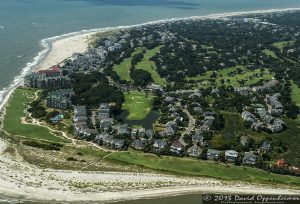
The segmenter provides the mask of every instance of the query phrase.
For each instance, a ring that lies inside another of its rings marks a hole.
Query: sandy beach
[[[6,141],[0,139],[0,192],[5,195],[15,197],[21,196],[29,200],[58,201],[110,201],[134,199],[150,197],[177,195],[181,194],[201,192],[222,193],[273,194],[299,194],[300,190],[283,189],[262,185],[250,184],[239,182],[226,182],[214,179],[204,178],[182,177],[164,174],[142,173],[118,172],[94,172],[55,170],[49,169],[42,169],[26,162],[16,153],[13,155],[6,151],[9,145]]]
[[[51,51],[49,53],[44,59],[38,66],[37,69],[42,70],[44,70],[50,68],[51,66],[59,64],[64,60],[71,57],[74,53],[81,53],[85,52],[88,47],[88,42],[91,36],[97,32],[91,32],[89,33],[81,34],[68,37],[57,40],[52,43]]]
[[[265,185],[254,184],[239,182],[225,182],[220,180],[207,178],[183,177],[163,174],[145,173],[117,172],[95,172],[73,171],[46,169],[42,169],[26,162],[17,153],[13,154],[6,150],[10,147],[10,144],[0,138],[0,193],[14,197],[22,196],[27,199],[49,201],[53,200],[58,201],[110,201],[125,200],[152,197],[175,195],[200,192],[220,193],[271,194],[300,194],[300,190],[288,189]],[[56,40],[52,45],[51,50],[41,63],[36,68],[42,70],[60,63],[64,60],[70,57],[75,53],[82,53],[87,49],[89,38],[98,31],[92,31],[87,33],[72,36]],[[8,93],[0,104],[0,111],[4,106],[13,90],[22,83],[18,82],[15,87],[10,88]],[[190,17],[196,19],[199,17]],[[237,15],[243,14],[239,12]],[[220,17],[216,15],[212,17]]]

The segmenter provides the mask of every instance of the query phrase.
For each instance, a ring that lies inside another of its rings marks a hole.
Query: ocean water
[[[19,75],[26,66],[32,65],[33,59],[42,49],[40,42],[43,39],[63,34],[87,29],[136,24],[150,21],[175,17],[183,17],[237,11],[249,11],[261,9],[282,8],[300,7],[300,0],[253,0],[249,1],[245,0],[0,0],[0,102],[1,100],[1,91],[12,83],[16,76]]]
[[[1,103],[2,94],[5,89],[14,82],[17,83],[20,78],[15,78],[24,71],[28,71],[36,62],[38,53],[45,49],[41,44],[41,40],[67,33],[96,28],[100,28],[116,26],[137,24],[151,21],[176,17],[200,16],[204,15],[228,12],[288,8],[296,8],[300,7],[300,0],[196,0],[0,0],[0,101]],[[159,202],[156,200],[146,200],[138,203],[175,203],[174,198],[170,198],[165,202]],[[189,197],[189,202],[184,203],[192,203],[191,199],[195,199],[194,203],[198,203],[198,196],[193,198]],[[125,203],[136,203],[135,201]]]

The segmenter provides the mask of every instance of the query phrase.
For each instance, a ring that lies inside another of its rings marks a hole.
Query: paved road
[[[188,126],[184,132],[182,134],[181,138],[179,139],[180,143],[184,145],[185,146],[187,145],[184,140],[184,138],[183,140],[184,135],[188,134],[189,135],[194,128],[195,126],[195,122],[196,122],[194,118],[187,109],[183,109],[183,111],[189,118],[189,122]]]

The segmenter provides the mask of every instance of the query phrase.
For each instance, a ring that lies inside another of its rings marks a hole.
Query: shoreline
[[[124,200],[136,200],[144,198],[168,197],[188,194],[207,193],[247,193],[252,194],[256,193],[261,194],[300,194],[300,190],[282,189],[275,188],[265,185],[242,183],[235,185],[235,182],[224,182],[216,179],[187,177],[183,180],[177,180],[182,182],[188,179],[195,179],[196,185],[186,186],[180,187],[176,186],[163,188],[151,188],[138,191],[134,190],[126,191],[96,192],[92,192],[77,191],[68,190],[66,186],[62,185],[58,181],[74,180],[72,176],[68,177],[69,173],[77,179],[85,179],[90,182],[91,177],[100,176],[99,181],[104,182],[108,182],[105,179],[118,175],[119,179],[125,183],[135,179],[139,182],[147,177],[151,177],[151,181],[156,179],[165,181],[166,178],[172,181],[181,177],[156,174],[144,174],[117,172],[93,172],[89,173],[78,171],[63,171],[47,169],[42,171],[40,168],[29,164],[17,158],[11,158],[11,156],[6,155],[5,151],[7,144],[0,137],[0,160],[5,164],[9,164],[20,167],[24,171],[28,169],[36,174],[46,174],[49,176],[56,176],[58,180],[45,181],[48,185],[53,185],[55,190],[47,188],[29,187],[24,189],[20,188],[20,181],[11,179],[12,174],[0,175],[0,192],[8,195],[15,196],[29,197],[35,201],[44,201],[45,196],[49,202],[54,200],[72,202],[89,201],[116,202]],[[95,33],[115,30],[126,29],[149,25],[160,24],[185,20],[220,19],[228,17],[245,15],[296,11],[300,10],[300,8],[292,8],[290,9],[279,9],[261,10],[245,12],[236,12],[217,14],[212,14],[204,16],[196,16],[181,18],[174,18],[150,22],[128,26],[121,26],[86,30],[75,32],[41,40],[40,43],[43,49],[22,71],[20,75],[16,76],[13,82],[4,92],[2,98],[0,95],[0,111],[5,113],[5,107],[10,97],[17,88],[22,85],[24,76],[28,73],[38,68],[43,69],[59,63],[65,59],[71,54],[77,52],[75,49],[63,54],[54,51],[63,47],[68,40],[76,38],[83,40]],[[40,181],[46,178],[36,175],[32,179],[36,179]],[[19,172],[18,177],[27,174],[29,172]],[[3,169],[10,169],[5,167],[0,167],[1,173]],[[86,45],[77,49],[83,49]],[[28,182],[33,182],[29,179]]]
[[[27,63],[27,66],[23,68],[19,75],[14,78],[12,83],[7,87],[0,91],[0,112],[3,109],[12,93],[18,86],[22,85],[24,77],[29,73],[35,70],[44,60],[49,54],[52,50],[53,44],[57,41],[70,38],[70,37],[91,34],[99,32],[103,32],[123,29],[127,29],[144,26],[158,24],[187,20],[215,19],[219,19],[229,17],[246,15],[257,14],[261,14],[281,12],[285,12],[300,11],[300,7],[298,8],[271,9],[248,11],[239,12],[237,11],[224,13],[195,16],[186,17],[178,18],[171,18],[159,20],[152,21],[133,25],[109,27],[84,30],[69,33],[44,39],[42,39],[39,43],[41,46],[41,51],[37,55],[37,56],[33,58],[33,61]]]

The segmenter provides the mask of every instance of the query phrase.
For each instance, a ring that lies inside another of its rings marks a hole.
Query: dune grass
[[[54,142],[65,142],[66,140],[60,137],[58,137],[51,133],[47,128],[34,125],[26,125],[21,123],[21,118],[26,116],[25,112],[26,108],[26,103],[30,103],[34,98],[34,94],[36,90],[21,88],[17,88],[11,97],[6,108],[6,114],[4,120],[4,131],[5,131],[11,134],[16,135],[27,137],[33,139],[40,139],[49,141]]]
[[[227,180],[247,181],[251,182],[264,183],[281,184],[292,185],[296,186],[300,188],[300,178],[291,176],[281,175],[271,173],[255,168],[221,164],[217,164],[212,162],[188,158],[182,158],[162,156],[158,156],[151,154],[147,154],[134,151],[129,151],[127,152],[117,152],[107,157],[109,159],[117,161],[135,165],[157,170],[171,172],[175,174],[194,176],[198,176],[209,177]]]
[[[144,119],[151,110],[152,108],[152,103],[153,95],[149,94],[146,98],[146,93],[142,92],[135,91],[131,91],[131,92],[127,93],[129,92],[124,93],[125,97],[125,102],[123,105],[122,109],[127,110],[129,113],[127,119],[132,120],[140,120]]]

